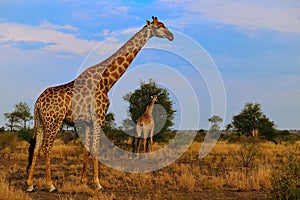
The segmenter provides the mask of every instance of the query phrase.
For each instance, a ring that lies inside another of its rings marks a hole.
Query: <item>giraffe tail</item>
[[[36,143],[36,138],[34,137],[32,138],[31,138],[30,142],[30,146],[28,150],[29,154],[28,158],[28,162],[27,169],[26,169],[27,171],[27,175],[30,167],[31,167],[32,163],[33,156]]]
[[[37,105],[34,110],[34,134],[30,141],[30,145],[28,151],[29,155],[28,156],[28,162],[27,168],[26,170],[28,175],[28,172],[32,164],[32,162],[34,151],[36,144],[37,127],[39,122],[40,117],[39,108],[37,108]]]

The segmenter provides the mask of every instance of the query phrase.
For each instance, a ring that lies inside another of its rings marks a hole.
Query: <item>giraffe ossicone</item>
[[[148,40],[152,37],[156,37],[165,38],[171,41],[174,39],[173,34],[167,29],[163,23],[158,21],[157,17],[152,17],[152,22],[147,20],[145,26],[140,30],[112,55],[101,62],[90,67],[85,70],[74,80],[65,84],[48,88],[38,97],[34,107],[34,135],[30,142],[27,172],[28,172],[28,179],[27,181],[28,187],[27,191],[33,191],[33,176],[37,158],[41,149],[45,153],[46,159],[46,180],[50,192],[56,190],[51,178],[50,156],[55,137],[60,127],[63,122],[75,127],[79,131],[83,133],[83,141],[85,149],[81,180],[84,185],[87,181],[87,166],[90,155],[92,154],[94,171],[93,180],[96,188],[101,189],[101,187],[98,176],[98,160],[97,155],[99,147],[99,142],[102,124],[104,123],[106,113],[109,106],[109,102],[108,93],[111,88],[125,72],[133,60]]]

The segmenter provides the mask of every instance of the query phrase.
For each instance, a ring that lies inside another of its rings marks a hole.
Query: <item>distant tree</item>
[[[14,130],[19,129],[19,125],[18,125],[20,121],[19,117],[18,117],[17,113],[13,112],[11,113],[4,113],[4,117],[6,118],[7,122],[5,125],[8,127],[11,132],[16,131]]]
[[[31,114],[30,108],[28,104],[25,102],[20,102],[16,104],[15,104],[14,108],[14,112],[17,117],[19,118],[22,123],[24,129],[28,128],[27,127],[27,122],[28,122],[33,119],[33,116]]]
[[[105,135],[110,139],[113,144],[118,146],[122,148],[124,148],[125,145],[126,147],[126,142],[130,136],[125,132],[122,130],[116,128],[115,118],[114,113],[110,112],[106,114],[105,121],[102,128]]]
[[[110,113],[107,113],[105,117],[105,121],[102,127],[105,133],[106,130],[110,130],[114,128],[115,128],[116,125],[115,122],[114,114],[112,112],[108,112]]]
[[[237,115],[233,116],[231,125],[235,131],[239,132],[244,135],[252,135],[255,133],[260,133],[258,134],[264,136],[268,139],[273,140],[274,138],[275,129],[275,125],[273,121],[270,121],[268,117],[263,113],[261,109],[261,105],[259,103],[255,103],[249,102],[248,104],[247,102],[241,112]],[[226,126],[229,127],[229,125]]]
[[[220,116],[216,115],[213,115],[213,116],[208,119],[208,120],[212,125],[216,125],[219,126],[219,122],[220,124],[223,120]]]
[[[229,124],[226,125],[226,130],[225,128],[226,132],[231,133],[233,130],[233,125],[229,123]]]
[[[135,125],[133,121],[131,119],[127,118],[122,121],[122,125],[121,129],[128,130],[134,129]]]
[[[213,115],[213,116],[208,119],[208,120],[211,124],[209,130],[209,132],[212,138],[213,137],[215,140],[218,136],[219,138],[220,132],[221,131],[220,128],[219,122],[220,124],[223,120],[220,116],[216,115]]]
[[[157,113],[153,113],[153,117],[155,122],[155,132],[157,133],[154,137],[154,140],[158,142],[167,142],[168,138],[164,136],[170,129],[173,125],[174,114],[176,111],[172,107],[173,103],[170,99],[168,91],[166,89],[158,87],[154,80],[150,79],[148,83],[140,82],[140,87],[132,92],[127,94],[122,98],[129,103],[129,107],[128,114],[133,122],[136,124],[138,118],[144,113],[146,106],[150,104],[152,95],[158,95],[158,101],[157,104],[161,105],[157,107]],[[158,133],[158,127],[160,129]]]

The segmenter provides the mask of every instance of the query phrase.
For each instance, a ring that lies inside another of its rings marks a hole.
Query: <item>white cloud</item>
[[[130,11],[130,7],[124,6],[117,6],[119,7],[115,7],[112,13],[116,14],[127,13]]]
[[[69,53],[72,54],[77,54],[81,55],[85,54],[99,43],[96,41],[90,41],[77,38],[74,34],[65,33],[55,29],[61,29],[76,30],[76,28],[69,26],[64,26],[54,25],[46,22],[42,23],[38,26],[34,26],[15,23],[1,22],[0,25],[0,44],[11,45],[22,42],[29,43],[40,43],[45,45],[41,49],[48,51]]]
[[[207,19],[210,19],[220,23],[238,26],[249,29],[258,29],[256,28],[268,29],[285,32],[300,33],[300,2],[291,0],[285,1],[275,1],[271,0],[263,1],[256,0],[250,1],[221,0],[211,1],[199,1],[162,0],[162,2],[182,8],[186,13],[185,15],[183,11],[182,19],[186,20],[185,23],[190,23],[190,21],[195,24],[194,14],[200,15]]]
[[[44,21],[41,22],[39,26],[40,27],[45,29],[58,30],[74,31],[78,31],[78,28],[70,25],[58,25],[50,23],[49,22],[44,20]]]

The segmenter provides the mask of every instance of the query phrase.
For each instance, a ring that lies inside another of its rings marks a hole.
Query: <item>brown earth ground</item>
[[[14,146],[8,147],[0,150],[0,199],[48,199],[46,200],[57,199],[67,200],[76,199],[223,199],[268,199],[268,195],[271,188],[270,179],[272,175],[272,170],[286,162],[286,155],[292,153],[298,156],[300,155],[300,143],[292,144],[280,144],[276,145],[269,142],[262,142],[258,144],[259,153],[248,167],[243,167],[239,161],[241,144],[232,144],[221,141],[217,143],[209,155],[202,159],[198,159],[198,153],[201,143],[197,142],[193,142],[188,151],[183,154],[177,161],[162,169],[153,172],[141,173],[131,173],[115,170],[100,163],[100,182],[103,187],[102,191],[96,191],[90,182],[87,186],[80,185],[80,178],[82,166],[83,154],[83,149],[80,144],[73,143],[65,145],[59,140],[57,140],[52,151],[52,175],[54,184],[58,187],[58,191],[54,193],[48,193],[45,181],[45,171],[44,156],[41,152],[36,168],[34,177],[35,191],[31,193],[26,193],[26,181],[27,151],[29,144],[26,142],[15,142]],[[88,172],[88,178],[92,181],[92,164],[90,160]],[[154,149],[160,148],[156,143]]]

